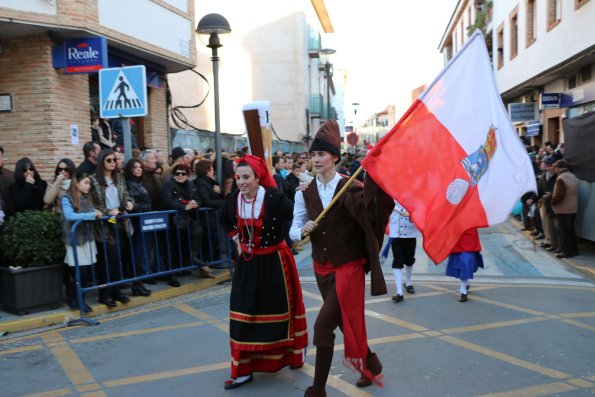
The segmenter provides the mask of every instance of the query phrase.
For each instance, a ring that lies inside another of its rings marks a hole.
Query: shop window
[[[510,60],[514,59],[518,54],[518,7],[517,5],[510,15]]]
[[[526,47],[528,47],[535,42],[536,38],[536,29],[537,25],[536,20],[536,0],[526,0],[526,33],[525,37]]]
[[[575,10],[578,10],[580,8],[590,0],[575,0]]]
[[[502,23],[499,27],[497,31],[497,69],[499,69],[503,67],[504,63],[504,41],[503,36],[504,24]]]
[[[560,23],[561,19],[561,14],[562,0],[547,0],[547,31],[552,29]]]

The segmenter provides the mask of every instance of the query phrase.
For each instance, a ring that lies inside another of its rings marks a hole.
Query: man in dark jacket
[[[141,180],[141,183],[148,192],[151,200],[151,211],[157,211],[161,209],[160,201],[161,193],[161,181],[159,176],[155,172],[157,165],[157,158],[155,152],[150,149],[146,149],[141,152],[140,159],[143,169]]]
[[[197,190],[199,201],[203,207],[214,209],[208,213],[201,214],[200,219],[203,230],[207,231],[207,237],[202,239],[202,259],[206,261],[219,260],[221,248],[220,244],[224,242],[225,236],[217,234],[218,227],[217,226],[218,218],[216,210],[222,209],[224,202],[224,197],[221,188],[214,178],[215,176],[213,166],[213,162],[209,160],[201,160],[196,163],[195,168],[196,178],[193,182]]]
[[[96,143],[91,141],[84,144],[83,148],[83,152],[85,159],[79,166],[77,169],[77,173],[81,173],[91,175],[95,173],[97,162],[97,157],[100,151],[101,151],[101,147]]]
[[[394,201],[389,197],[378,192],[372,200],[366,193],[366,187],[358,182],[352,183],[334,206],[329,208],[330,203],[338,192],[346,185],[348,179],[335,172],[336,164],[339,160],[341,143],[338,124],[334,121],[327,121],[320,128],[310,148],[313,164],[318,174],[305,191],[296,192],[293,222],[289,233],[294,241],[300,240],[306,233],[311,237],[313,262],[316,280],[324,302],[315,321],[313,343],[316,347],[316,358],[313,385],[306,390],[305,397],[326,397],[325,387],[332,361],[336,328],[340,326],[344,336],[345,354],[344,361],[362,374],[356,385],[363,388],[377,381],[383,367],[376,354],[371,351],[368,344],[365,320],[365,270],[371,270],[371,295],[386,294],[386,286],[379,262],[379,241],[382,237],[382,231],[378,232],[378,225],[383,229],[387,223]],[[329,210],[319,222],[315,221],[325,208]]]

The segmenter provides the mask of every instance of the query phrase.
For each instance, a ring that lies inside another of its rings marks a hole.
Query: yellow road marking
[[[566,318],[582,318],[595,317],[595,312],[578,312],[576,313],[571,313],[563,314],[559,314],[559,316]]]
[[[221,330],[229,335],[229,324],[223,322],[201,310],[196,309],[189,305],[184,303],[177,303],[173,306],[178,309],[209,324],[213,325]]]
[[[0,356],[7,355],[16,354],[24,352],[31,351],[39,350],[43,349],[43,346],[42,346],[38,344],[35,345],[22,347],[4,351],[0,351]]]
[[[530,397],[545,396],[557,393],[560,393],[568,391],[576,390],[576,388],[566,383],[561,382],[557,382],[548,384],[540,385],[498,393],[486,394],[477,397]]]
[[[147,328],[138,330],[116,333],[76,339],[70,341],[71,344],[79,344],[98,341],[108,339],[113,339],[123,337],[133,336],[146,334],[151,333],[167,331],[186,328],[200,326],[206,323],[198,321],[200,322],[195,322],[183,324],[179,324],[167,326],[151,328]]]
[[[151,381],[166,379],[182,376],[192,375],[200,373],[225,369],[230,369],[230,361],[226,362],[207,365],[176,370],[166,371],[150,374],[124,378],[103,382],[103,386],[110,388],[134,384]]]
[[[540,373],[544,375],[559,379],[569,377],[569,375],[563,372],[551,369],[519,359],[515,357],[486,348],[451,336],[445,336],[437,338],[439,339],[453,344],[491,357],[526,369]]]
[[[61,335],[56,334],[54,335],[46,335],[41,337],[52,352],[59,363],[70,380],[75,385],[79,385],[96,382],[94,378],[81,361],[76,354],[70,347]]]
[[[390,323],[418,332],[429,331],[427,328],[418,325],[402,320],[397,319],[393,317],[376,312],[369,310],[365,310],[365,314],[371,317]]]
[[[490,323],[483,324],[471,326],[460,327],[440,330],[441,332],[449,334],[469,332],[485,330],[497,328],[513,326],[543,321],[547,321],[547,319],[543,317],[535,317],[533,318],[521,319]]]
[[[566,319],[560,321],[571,325],[572,325],[589,330],[595,332],[595,326],[594,326],[580,322],[575,320]]]
[[[96,392],[85,393],[80,396],[84,397],[107,397],[107,395],[102,391],[94,391]]]
[[[583,388],[590,388],[595,386],[595,384],[594,384],[590,382],[585,379],[581,378],[575,378],[567,381],[569,383],[576,386]]]
[[[582,266],[578,266],[573,264],[573,268],[574,267],[581,270],[586,271],[595,275],[595,270],[591,268]]]
[[[23,396],[24,397],[60,397],[65,396],[72,395],[72,391],[69,389],[60,389],[58,390],[50,391],[38,393],[30,394]]]
[[[410,333],[396,336],[382,337],[367,340],[369,345],[376,345],[388,343],[399,342],[424,338],[427,336],[419,333]]]
[[[327,385],[351,397],[373,397],[373,395],[366,392],[347,382],[335,376],[330,375],[327,381]],[[308,363],[304,363],[304,366],[299,370],[313,378],[314,376],[314,367]]]
[[[101,389],[101,386],[97,383],[93,383],[91,384],[87,384],[79,386],[76,386],[76,390],[80,392],[88,392],[97,391]]]
[[[472,295],[472,300],[481,302],[509,309],[538,316],[546,315],[547,313],[531,309],[523,308],[517,305],[513,305],[496,301],[489,299]]]

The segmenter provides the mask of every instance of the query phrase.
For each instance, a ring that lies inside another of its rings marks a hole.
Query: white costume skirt
[[[87,266],[96,263],[97,251],[96,241],[92,240],[77,246],[76,249],[77,257],[79,266]],[[66,249],[66,255],[64,261],[66,263],[70,266],[75,266],[74,251],[72,245],[65,245]]]

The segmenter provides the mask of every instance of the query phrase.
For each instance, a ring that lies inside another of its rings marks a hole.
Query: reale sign
[[[558,109],[560,108],[561,100],[561,94],[559,93],[543,93],[541,94],[540,95],[540,110],[551,109]]]
[[[107,39],[103,37],[86,38],[69,40],[64,41],[64,57],[65,65],[64,70],[67,74],[95,72],[103,68],[108,66],[108,62]]]

